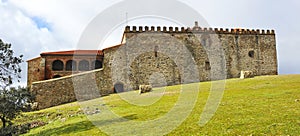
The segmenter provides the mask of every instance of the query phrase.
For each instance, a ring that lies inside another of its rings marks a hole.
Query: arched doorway
[[[124,92],[124,84],[120,82],[118,82],[114,84],[114,93],[119,93]]]
[[[54,75],[53,78],[59,78],[63,76],[60,75]]]

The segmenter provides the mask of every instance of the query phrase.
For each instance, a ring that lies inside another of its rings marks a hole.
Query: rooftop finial
[[[199,31],[200,29],[198,22],[199,21],[195,21],[195,26],[191,29],[194,31]]]
[[[198,21],[195,21],[195,27],[199,27]]]

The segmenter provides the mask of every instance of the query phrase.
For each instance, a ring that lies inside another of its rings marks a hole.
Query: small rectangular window
[[[155,57],[158,57],[158,52],[157,54],[158,50],[158,46],[155,46],[154,51]]]
[[[203,45],[201,46],[206,46],[206,41],[207,43],[206,39],[202,39],[201,43]]]
[[[205,70],[210,70],[211,68],[210,63],[211,62],[207,61],[205,63]]]

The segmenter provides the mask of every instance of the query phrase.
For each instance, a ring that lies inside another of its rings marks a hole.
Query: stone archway
[[[60,75],[54,75],[53,78],[59,78],[63,76]]]
[[[62,61],[60,60],[55,60],[54,62],[53,60],[52,66],[52,70],[55,71],[63,71],[64,65]]]
[[[68,60],[66,63],[66,71],[76,71],[77,69],[77,62],[73,60]]]
[[[156,87],[160,87],[163,86],[159,84],[159,82],[164,83],[168,86],[174,85],[181,84],[181,79],[180,70],[172,58],[171,58],[166,54],[157,52],[157,53],[150,52],[146,52],[138,56],[134,59],[130,65],[130,72],[129,77],[130,85],[133,87],[131,88],[136,90],[139,89],[139,85],[145,85],[150,84]],[[157,81],[157,84],[153,84],[150,83],[156,83]],[[159,76],[155,76],[156,75],[161,75]],[[151,76],[154,76],[154,77],[151,78]]]
[[[89,66],[89,64],[90,66],[89,61],[85,60],[81,60],[79,63],[78,68],[79,71],[86,71],[90,70]]]
[[[113,89],[114,93],[119,93],[124,92],[124,84],[120,82],[118,82],[114,84],[114,88]]]

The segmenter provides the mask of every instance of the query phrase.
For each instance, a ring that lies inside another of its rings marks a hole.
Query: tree
[[[15,118],[17,116],[23,111],[29,111],[31,107],[31,103],[33,99],[32,95],[30,93],[27,88],[17,87],[19,88],[13,88],[13,87],[8,90],[1,90],[0,97],[0,120],[1,118],[3,128],[5,128],[7,124],[11,125],[12,124],[11,120]]]
[[[13,119],[23,111],[27,110],[30,108],[30,104],[32,99],[32,97],[30,93],[27,88],[14,88],[10,87],[13,83],[13,81],[19,81],[21,77],[20,75],[21,71],[20,63],[24,62],[22,61],[22,55],[18,57],[13,56],[13,51],[11,48],[11,44],[9,44],[3,43],[1,39],[0,40],[0,93],[0,118],[2,123],[2,127],[5,128],[7,124],[12,124],[11,121]]]
[[[21,78],[20,73],[21,75],[21,68],[19,64],[23,62],[22,57],[24,56],[22,55],[21,55],[18,57],[13,56],[13,51],[11,48],[11,44],[2,43],[4,42],[0,39],[0,88],[1,86],[3,91],[4,90],[12,84],[15,78],[19,83],[19,79]]]

